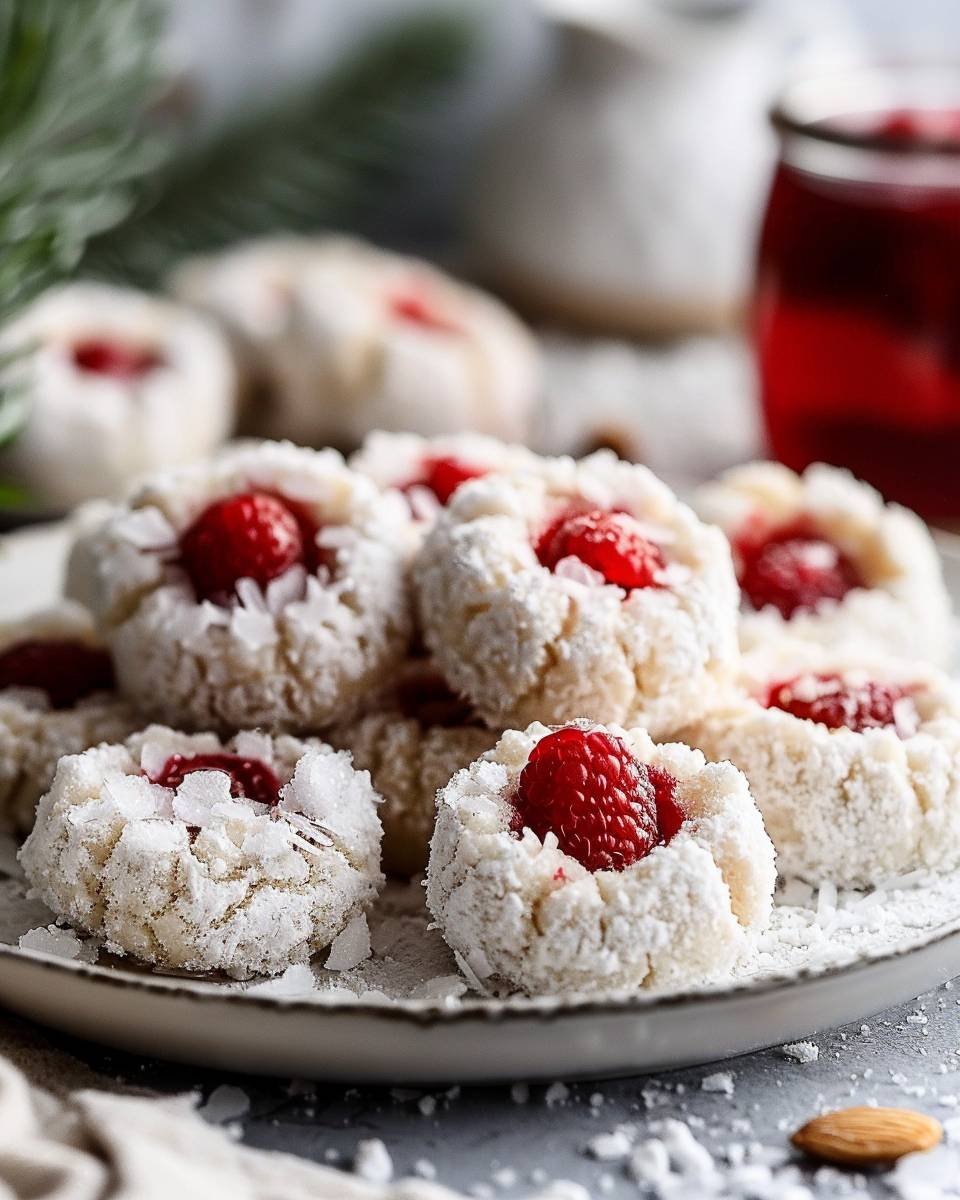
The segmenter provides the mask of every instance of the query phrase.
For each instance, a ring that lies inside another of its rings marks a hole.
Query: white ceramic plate
[[[630,1074],[710,1061],[786,1041],[867,1016],[911,998],[960,973],[960,879],[956,908],[917,916],[916,892],[903,895],[901,931],[890,941],[865,938],[862,948],[848,934],[845,949],[798,963],[786,974],[771,974],[704,991],[666,997],[634,997],[587,1001],[470,999],[446,1004],[425,1000],[382,1002],[338,994],[299,999],[203,980],[188,980],[115,965],[92,965],[0,944],[0,1001],[13,1010],[74,1035],[131,1051],[238,1071],[378,1083],[436,1083]],[[0,619],[54,600],[59,587],[65,534],[57,527],[13,536],[0,545]],[[960,596],[960,556],[955,539],[944,539],[944,560],[954,597]]]

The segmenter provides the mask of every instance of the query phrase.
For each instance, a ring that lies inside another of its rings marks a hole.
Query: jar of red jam
[[[914,65],[864,69],[799,81],[788,89],[774,115],[782,147],[761,237],[754,320],[766,430],[773,455],[797,470],[816,460],[850,468],[885,493],[935,519],[960,518],[960,64],[948,68]]]

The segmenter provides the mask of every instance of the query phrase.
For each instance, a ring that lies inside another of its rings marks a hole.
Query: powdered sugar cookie
[[[495,749],[454,777],[440,795],[428,873],[427,905],[466,973],[482,984],[503,980],[530,993],[596,992],[619,989],[685,987],[728,971],[769,918],[775,881],[774,853],[742,774],[728,763],[707,763],[699,752],[678,744],[656,746],[645,732],[577,722],[554,731],[540,724],[505,733]]]
[[[24,833],[32,828],[37,801],[51,783],[59,757],[80,752],[103,741],[118,741],[142,726],[142,721],[115,692],[112,661],[95,635],[90,617],[80,606],[66,603],[28,618],[0,626],[0,826]]]
[[[405,577],[412,525],[401,496],[380,493],[370,481],[348,469],[335,451],[315,452],[285,444],[261,443],[239,446],[202,465],[153,478],[81,543],[68,576],[74,592],[88,597],[113,652],[121,689],[155,717],[197,728],[264,728],[310,731],[345,715],[404,657],[411,624]]]
[[[409,876],[425,869],[435,820],[437,793],[453,775],[495,744],[498,735],[478,723],[469,706],[452,694],[435,668],[427,660],[411,660],[373,711],[355,721],[333,727],[327,734],[332,745],[351,751],[355,767],[370,770],[374,785],[384,801],[379,813],[384,828],[383,867],[390,873]]]
[[[730,538],[744,599],[741,635],[745,648],[789,635],[805,640],[849,648],[852,643],[890,653],[922,657],[941,665],[949,661],[953,640],[951,608],[935,546],[925,525],[915,514],[895,504],[886,505],[876,491],[847,472],[821,464],[812,465],[800,476],[778,463],[755,463],[734,469],[700,491],[697,506],[704,518],[721,526]]]
[[[524,446],[504,443],[478,434],[459,434],[430,438],[412,434],[375,431],[366,438],[361,448],[349,460],[350,466],[373,479],[380,488],[401,491],[407,499],[412,515],[422,528],[428,527],[462,484],[472,479],[496,473],[519,471],[539,460]]]
[[[120,745],[103,746],[61,760],[51,789],[41,801],[34,830],[19,854],[28,879],[51,910],[77,928],[104,939],[108,950],[167,968],[195,971],[223,971],[237,978],[280,972],[326,946],[376,895],[380,887],[378,798],[366,773],[353,770],[348,756],[315,742],[243,732],[226,744],[209,734],[189,736],[155,725]]]
[[[656,737],[667,733],[707,707],[719,682],[728,676],[736,660],[736,586],[728,547],[721,533],[705,525],[645,468],[619,461],[607,450],[576,463],[569,459],[542,460],[519,473],[473,480],[457,491],[421,547],[414,569],[425,640],[452,686],[471,700],[489,725],[521,724],[534,719],[561,722],[586,714],[597,720],[642,724]]]
[[[392,254],[348,237],[270,241],[240,247],[219,258],[190,263],[175,276],[174,287],[180,295],[219,314],[243,337],[267,382],[269,397],[255,417],[258,432],[313,445],[356,446],[371,429],[407,430],[426,435],[473,430],[518,441],[525,436],[540,380],[539,355],[532,337],[516,317],[493,297],[456,281],[424,262]]]
[[[960,865],[960,706],[952,682],[931,667],[874,656],[870,658],[795,643],[747,655],[743,670],[743,695],[732,697],[682,735],[709,757],[729,759],[745,772],[775,847],[781,874],[802,876],[811,881],[832,880],[841,886],[870,886],[887,877],[923,866],[947,871]]]
[[[22,388],[28,403],[26,424],[0,456],[0,472],[28,490],[32,506],[64,510],[92,497],[117,496],[142,472],[196,460],[217,447],[234,429],[237,379],[228,346],[214,324],[183,307],[131,290],[90,283],[73,283],[48,291],[4,331],[0,350],[24,349],[5,373],[4,386]]]

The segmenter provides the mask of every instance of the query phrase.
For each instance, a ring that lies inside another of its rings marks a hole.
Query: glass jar
[[[773,116],[780,136],[780,159],[768,203],[759,252],[754,321],[766,429],[772,454],[796,470],[818,460],[849,468],[885,493],[934,519],[960,518],[960,64],[948,68],[914,64],[861,69],[799,81],[787,90]]]

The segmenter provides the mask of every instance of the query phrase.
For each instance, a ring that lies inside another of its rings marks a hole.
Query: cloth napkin
[[[224,1130],[205,1123],[196,1111],[197,1096],[157,1098],[120,1087],[52,1046],[29,1027],[0,1015],[0,1200],[184,1200],[442,1200],[463,1200],[457,1193],[421,1179],[378,1184],[288,1155],[249,1148],[231,1139]],[[558,1185],[540,1194],[541,1200],[585,1197],[582,1188]]]

